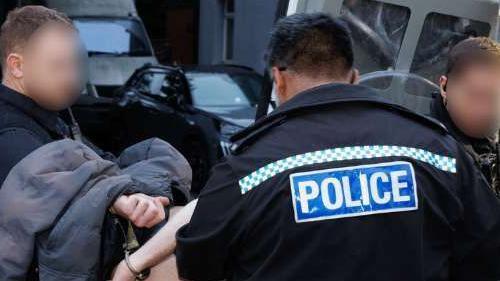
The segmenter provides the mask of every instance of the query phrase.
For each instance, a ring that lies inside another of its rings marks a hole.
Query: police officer
[[[272,35],[269,50],[269,61],[280,106],[268,116],[242,132],[236,137],[239,145],[231,156],[213,170],[213,175],[200,195],[191,220],[177,232],[176,256],[179,276],[184,280],[322,280],[497,280],[500,276],[500,204],[467,155],[440,124],[388,102],[368,88],[353,85],[358,79],[358,73],[353,68],[353,52],[348,32],[342,23],[324,14],[296,14],[279,21]],[[140,271],[167,255],[172,245],[167,238],[174,232],[165,229],[119,267],[115,280],[133,280],[133,275],[125,271]]]
[[[500,129],[500,45],[487,37],[479,37],[465,40],[456,45],[450,52],[446,74],[440,78],[441,91],[435,97],[431,106],[431,116],[443,123],[455,139],[464,145],[465,150],[471,155],[477,166],[482,172],[496,194],[500,197],[500,175],[498,134]]]

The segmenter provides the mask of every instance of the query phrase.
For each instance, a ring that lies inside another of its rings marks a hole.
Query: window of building
[[[224,61],[229,62],[233,60],[234,54],[234,0],[225,0],[224,5],[224,36],[223,41],[224,39],[223,46],[224,46],[223,57]]]

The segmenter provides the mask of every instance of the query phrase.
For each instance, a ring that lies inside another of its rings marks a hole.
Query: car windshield
[[[193,105],[203,107],[254,107],[258,102],[258,97],[262,81],[255,75],[235,74],[235,75],[224,73],[214,73],[188,72],[186,75],[190,83]]]
[[[149,46],[146,33],[140,23],[136,20],[127,18],[123,19],[101,18],[97,19],[93,18],[75,18],[74,23],[79,32],[84,45],[90,56],[95,55],[137,56],[151,56],[152,52]]]

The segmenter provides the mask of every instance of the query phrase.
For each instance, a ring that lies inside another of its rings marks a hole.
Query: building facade
[[[259,72],[263,71],[265,67],[264,57],[270,31],[273,25],[278,4],[278,0],[200,0],[199,22],[198,59],[199,64],[221,64],[219,63],[244,65],[252,68]]]
[[[234,64],[248,66],[259,72],[263,71],[265,67],[264,58],[270,31],[273,25],[279,0],[135,0],[137,9],[145,24],[152,41],[159,61],[164,64]],[[1,0],[0,5],[0,18],[2,22],[7,12],[15,7],[30,4],[45,4],[43,0]]]

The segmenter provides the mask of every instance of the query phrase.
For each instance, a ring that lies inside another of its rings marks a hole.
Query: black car
[[[254,121],[260,92],[262,87],[263,77],[255,72],[250,68],[241,66],[227,65],[218,65],[214,66],[184,66],[183,69],[190,85],[190,94],[193,106],[199,109],[210,112],[226,120],[230,121],[243,127],[250,125]]]
[[[222,121],[220,129],[221,137],[221,147],[224,151],[224,154],[228,154],[230,145],[229,137],[238,131],[248,126],[254,122],[261,89],[264,78],[250,68],[241,66],[231,65],[213,65],[211,66],[183,66],[182,68],[190,86],[189,94],[191,101],[191,105],[202,112],[208,112],[218,120]]]
[[[73,107],[73,111],[84,135],[103,150],[118,154],[125,148],[147,138],[158,137],[167,141],[185,155],[193,169],[193,193],[197,194],[206,181],[210,168],[223,156],[229,153],[229,137],[237,131],[250,124],[253,120],[257,98],[263,78],[250,69],[233,66],[201,67],[188,67],[184,69],[177,67],[147,65],[136,70],[123,87],[116,91],[113,97],[101,97],[90,87]]]

